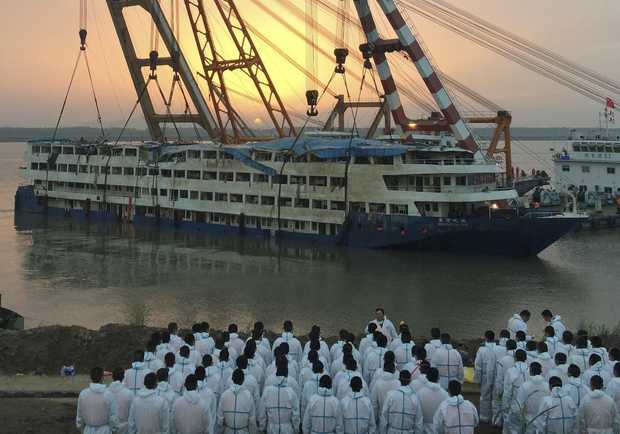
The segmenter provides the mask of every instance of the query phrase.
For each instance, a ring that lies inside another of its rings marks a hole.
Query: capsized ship
[[[535,255],[572,229],[582,218],[580,214],[544,213],[519,208],[516,190],[497,186],[501,168],[481,155],[455,146],[450,136],[412,135],[407,142],[393,143],[389,140],[353,139],[323,133],[227,147],[213,142],[164,144],[128,142],[96,145],[66,141],[30,141],[26,147],[24,176],[28,181],[16,194],[16,210],[45,213],[82,219],[127,221],[136,224],[150,224],[202,231],[214,230],[242,234],[325,241],[350,246],[375,248],[396,247],[523,255]]]

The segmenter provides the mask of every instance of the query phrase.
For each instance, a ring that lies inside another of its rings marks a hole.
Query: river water
[[[572,328],[584,320],[615,325],[618,320],[620,269],[620,231],[581,232],[567,236],[534,258],[465,257],[448,254],[399,251],[381,251],[295,246],[278,247],[273,241],[180,233],[172,231],[153,232],[127,225],[102,226],[43,219],[15,220],[13,196],[18,183],[24,144],[0,143],[0,289],[3,305],[25,315],[27,327],[55,324],[74,324],[94,328],[110,322],[135,322],[145,317],[147,325],[164,325],[173,319],[185,326],[203,319],[220,328],[235,320],[242,329],[261,319],[270,328],[279,329],[282,320],[293,319],[300,334],[317,322],[325,335],[334,334],[343,326],[358,333],[378,305],[384,307],[389,318],[407,321],[415,334],[426,334],[435,325],[460,337],[480,336],[486,328],[503,328],[509,316],[525,307],[537,313],[546,307],[561,314]],[[558,145],[551,142],[532,142],[527,153],[514,152],[515,163],[524,169],[539,168],[549,156],[549,148]],[[542,323],[536,314],[530,327],[539,336]]]

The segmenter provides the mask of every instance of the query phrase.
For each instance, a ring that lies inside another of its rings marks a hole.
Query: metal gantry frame
[[[219,128],[202,94],[194,76],[165,15],[158,0],[106,0],[109,11],[138,97],[152,139],[158,141],[165,141],[161,125],[169,122],[178,123],[191,123],[201,126],[211,138],[215,138],[220,136]],[[143,69],[151,67],[152,59],[146,58],[139,58],[123,12],[129,7],[140,7],[150,15],[170,57],[156,57],[156,66],[168,66],[178,74],[196,110],[196,113],[157,113],[152,100],[146,88],[148,82],[143,73]]]
[[[284,137],[296,134],[295,128],[242,18],[233,0],[211,0],[223,21],[237,53],[236,58],[224,58],[217,46],[203,0],[184,0],[195,40],[200,56],[203,69],[203,76],[208,83],[211,99],[221,134],[220,139],[225,143],[241,143],[248,140],[257,140],[256,136],[235,110],[231,102],[225,80],[225,73],[229,71],[242,70],[252,81],[278,136]]]

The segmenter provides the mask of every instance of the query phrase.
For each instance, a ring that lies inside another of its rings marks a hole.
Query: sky
[[[17,2],[0,1],[0,14],[2,18],[0,55],[0,126],[45,127],[55,125],[79,47],[78,30],[79,0],[21,0]],[[480,47],[416,15],[410,15],[434,59],[443,71],[511,112],[516,126],[572,126],[587,127],[596,125],[602,106],[553,82]],[[449,0],[453,4],[607,76],[620,81],[620,33],[617,22],[620,11],[620,3],[609,0],[524,0],[509,2],[493,0]],[[137,98],[104,0],[88,0],[88,55],[105,126],[122,126]],[[305,25],[285,7],[287,1],[304,10],[304,0],[236,0],[238,8],[250,24],[264,34],[299,64],[306,65],[307,50],[302,40],[254,4],[259,1],[303,34]],[[297,113],[305,112],[306,78],[259,39],[254,39],[278,89],[290,109]],[[65,126],[96,125],[96,116],[85,66],[80,64],[62,121]],[[146,57],[150,48],[150,20],[139,8],[133,8],[126,14],[139,52]],[[202,70],[188,22],[182,17],[180,33],[181,44],[193,71]],[[267,118],[257,105],[241,97],[235,97],[235,105],[248,122],[260,126],[267,126]],[[348,67],[350,92],[355,100],[360,84],[352,76],[361,74],[361,66],[350,62]],[[333,61],[320,58],[317,73],[321,82],[327,82],[333,70]],[[251,90],[250,83],[231,75],[227,80],[230,87],[245,93]],[[213,24],[224,52],[229,51],[222,25],[214,17]],[[336,21],[319,9],[318,19],[326,27],[336,29]],[[325,118],[334,100],[327,94],[320,105],[320,113]],[[405,102],[410,117],[425,115],[421,109]],[[356,31],[350,28],[346,37],[354,46],[361,42]],[[318,37],[318,43],[330,53],[333,49],[333,41]],[[343,79],[336,77],[331,90],[344,93]],[[142,127],[144,123],[139,110],[130,122],[131,126]],[[401,83],[416,82],[416,77],[394,74]],[[168,92],[167,74],[161,72],[160,79],[164,92]],[[377,97],[365,91],[361,96],[367,100]],[[204,79],[196,77],[206,95]],[[174,105],[178,107],[181,102],[176,98]],[[162,0],[162,4],[168,5],[170,0]],[[213,0],[205,0],[205,4],[211,5]]]

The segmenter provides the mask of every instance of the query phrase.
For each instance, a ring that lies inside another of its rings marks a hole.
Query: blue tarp
[[[270,176],[275,176],[279,173],[272,168],[258,162],[254,160],[248,155],[239,149],[229,148],[223,148],[224,152],[230,155],[235,159],[240,161],[245,164]]]
[[[407,146],[395,144],[388,144],[379,141],[359,138],[331,138],[306,136],[300,138],[295,142],[296,139],[292,137],[278,139],[271,141],[251,144],[250,148],[254,150],[275,152],[282,151],[290,151],[298,156],[302,156],[308,153],[312,153],[320,158],[336,158],[350,156],[395,156],[404,154],[408,150]]]

